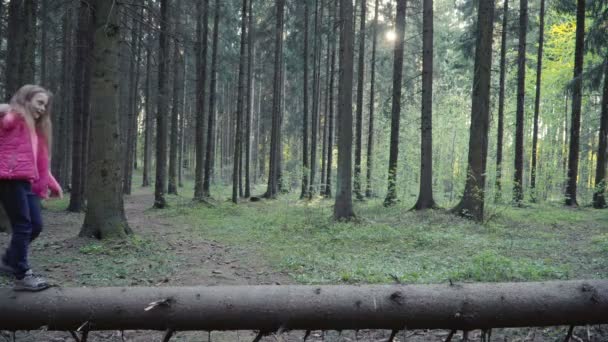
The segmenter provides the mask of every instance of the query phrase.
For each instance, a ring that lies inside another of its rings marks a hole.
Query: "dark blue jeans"
[[[10,244],[2,258],[5,263],[14,268],[16,278],[22,278],[26,271],[30,269],[28,262],[28,249],[30,244],[40,233],[42,229],[40,198],[31,192],[31,185],[29,181],[11,180],[0,180],[0,200],[9,218],[12,228],[12,235]]]

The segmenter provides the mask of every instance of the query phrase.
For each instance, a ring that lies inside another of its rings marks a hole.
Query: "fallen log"
[[[253,286],[89,288],[53,288],[37,293],[17,293],[8,288],[0,289],[0,330],[33,330],[41,328],[70,331],[83,327],[87,330],[255,330],[270,332],[280,330],[416,329],[451,329],[466,330],[508,327],[600,324],[608,324],[608,280],[577,280],[528,283],[486,283],[438,285],[292,286]]]

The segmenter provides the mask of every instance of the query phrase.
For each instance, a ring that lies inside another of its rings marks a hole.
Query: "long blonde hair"
[[[46,140],[50,157],[52,145],[52,128],[51,117],[52,93],[43,87],[36,85],[24,85],[14,94],[9,103],[13,110],[23,115],[24,118],[30,127],[35,128],[37,132],[41,133]],[[47,102],[45,113],[35,120],[28,104],[37,93],[45,93],[48,97],[48,104]]]

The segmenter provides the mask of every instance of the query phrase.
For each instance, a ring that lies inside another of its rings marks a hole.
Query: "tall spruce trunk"
[[[133,15],[131,30],[131,51],[129,61],[129,82],[128,97],[126,103],[128,114],[126,144],[126,149],[124,171],[123,194],[131,194],[132,186],[132,181],[137,135],[137,129],[138,115],[136,102],[138,85],[138,72],[139,64],[140,26],[138,17]]]
[[[207,131],[206,157],[204,171],[203,194],[206,198],[210,196],[210,184],[214,166],[216,140],[215,127],[216,106],[217,98],[217,73],[218,63],[217,59],[218,55],[218,40],[220,5],[220,0],[215,0],[215,6],[212,48],[212,57],[210,81],[209,94],[209,105]]]
[[[367,158],[366,163],[367,163],[366,186],[365,196],[369,198],[373,196],[372,176],[373,168],[374,127],[375,94],[376,57],[378,29],[378,20],[379,0],[376,0],[375,3],[373,28],[372,49],[371,63],[369,112],[368,134],[367,149]]]
[[[433,170],[432,164],[433,160],[432,155],[432,112],[433,90],[433,4],[433,0],[423,0],[423,50],[422,85],[421,134],[421,157],[420,180],[420,190],[418,199],[413,208],[417,210],[432,208],[436,206],[433,196],[432,186]]]
[[[50,20],[48,15],[49,9],[48,10],[49,0],[42,0],[41,5],[39,18],[40,22],[40,54],[39,58],[40,68],[40,84],[45,87],[49,85],[47,83],[48,81],[48,49],[49,45],[48,38],[48,29]],[[0,1],[0,18],[4,18],[3,13],[4,1]],[[0,29],[0,37],[2,37],[2,29]]]
[[[280,145],[281,115],[281,102],[283,51],[283,40],[284,12],[285,0],[276,0],[275,4],[276,10],[275,43],[274,71],[273,88],[272,113],[271,141],[270,148],[270,157],[268,185],[265,197],[270,198],[276,198],[279,189],[280,173],[281,166],[280,161]]]
[[[87,208],[80,236],[105,239],[119,237],[123,238],[131,232],[126,219],[122,194],[122,165],[120,143],[118,108],[118,61],[120,30],[118,15],[121,4],[98,0],[93,0],[88,2],[93,10],[92,18],[94,29],[93,67],[91,93],[91,153],[94,157],[87,169]]]
[[[180,43],[179,39],[174,40],[173,63],[173,88],[171,114],[171,125],[169,151],[169,166],[168,189],[168,194],[177,194],[178,183],[177,180],[179,163],[178,165],[178,157],[179,147],[178,142],[179,128],[178,130],[180,111],[180,100],[182,96],[182,90],[184,76],[183,73],[183,67],[184,63],[182,54],[180,52]],[[175,36],[179,35],[181,31],[179,16],[175,20]],[[179,1],[177,4],[176,13],[180,13]]]
[[[353,65],[354,53],[353,6],[351,0],[340,0],[340,63],[338,93],[338,121],[340,124],[337,131],[338,141],[338,153],[337,186],[335,203],[334,208],[334,218],[337,220],[349,220],[355,216],[352,203],[352,137],[353,133],[352,124],[352,105]],[[401,1],[405,4],[405,0]]]
[[[196,53],[197,57],[196,64],[196,72],[197,76],[196,85],[196,116],[195,139],[195,178],[194,199],[199,201],[209,196],[209,186],[204,184],[206,180],[205,155],[205,146],[204,141],[205,137],[204,133],[205,127],[205,86],[207,74],[206,69],[207,54],[208,16],[209,0],[196,1],[197,11],[197,34]],[[210,117],[213,114],[209,112]],[[213,93],[210,98],[214,96]]]
[[[500,68],[499,93],[498,115],[497,142],[496,169],[496,175],[495,186],[496,190],[495,197],[495,202],[500,202],[502,198],[502,170],[503,148],[504,122],[505,92],[506,68],[506,51],[508,24],[509,0],[504,0],[503,11],[503,17],[501,37]]]
[[[519,34],[518,51],[518,65],[517,88],[516,122],[515,143],[514,176],[513,201],[515,205],[520,205],[524,198],[523,189],[523,167],[524,145],[524,130],[525,84],[525,77],[526,67],[525,62],[527,29],[528,23],[528,0],[520,0]]]
[[[247,0],[242,0],[241,19],[241,29],[239,63],[238,76],[237,101],[236,122],[235,143],[233,165],[234,163],[233,175],[232,203],[238,203],[238,195],[237,191],[240,186],[241,177],[240,176],[242,163],[243,127],[242,128],[244,113],[245,87],[245,74],[247,43],[247,36],[246,32],[247,24]]]
[[[160,209],[165,208],[167,204],[165,198],[167,171],[167,127],[168,105],[168,84],[167,80],[168,58],[167,59],[168,49],[167,31],[168,29],[168,5],[167,0],[160,0],[160,28],[159,39],[158,62],[158,97],[156,119],[157,119],[156,150],[156,170],[155,193],[154,208]]]
[[[324,1],[320,0],[316,0],[315,3],[314,36],[314,43],[313,82],[313,97],[311,121],[311,139],[310,162],[310,180],[308,196],[311,200],[316,191],[315,177],[317,170],[317,151],[318,147],[317,143],[318,135],[320,105],[320,71],[322,44],[321,33],[320,27],[322,26],[323,8]]]
[[[247,97],[246,112],[245,135],[245,190],[244,197],[247,198],[251,197],[251,137],[253,110],[253,99],[254,95],[253,88],[253,79],[254,57],[255,52],[254,45],[254,34],[253,27],[254,29],[253,16],[253,0],[249,0],[247,38],[248,36],[247,49]]]
[[[395,204],[397,200],[396,190],[399,144],[401,101],[404,46],[405,19],[407,0],[398,0],[397,4],[396,21],[396,32],[397,38],[394,43],[393,83],[392,98],[391,123],[390,145],[388,175],[388,189],[386,197],[384,201],[384,206],[391,206]]]
[[[24,44],[24,27],[21,23],[22,18],[23,4],[23,0],[10,0],[8,7],[8,18],[6,40],[7,38],[6,53],[5,80],[5,101],[9,102],[14,93],[17,91],[21,84],[19,72],[20,54]]]
[[[82,86],[74,86],[73,105],[73,111],[72,166],[71,189],[70,201],[67,210],[71,212],[81,212],[84,208],[84,194],[83,187],[85,174],[83,172],[86,159],[84,134],[87,128],[87,123],[85,120],[85,114],[89,109],[84,106],[86,101],[85,97],[89,94],[85,94],[86,85],[85,76],[85,69],[90,67],[90,52],[89,35],[91,24],[91,13],[89,5],[87,1],[80,1],[78,12],[78,18],[76,42],[76,53],[74,61],[75,65],[74,70],[74,84]]]
[[[543,48],[544,38],[544,27],[545,5],[545,0],[541,0],[540,9],[539,44],[537,57],[536,80],[536,88],[534,112],[533,136],[532,155],[531,176],[530,186],[531,190],[531,198],[532,202],[537,202],[536,183],[537,174],[538,134],[538,127],[540,107],[541,87],[542,65]]]
[[[301,199],[307,196],[309,188],[308,187],[309,163],[308,141],[309,139],[308,134],[309,120],[308,116],[309,112],[308,104],[309,102],[308,87],[309,83],[308,76],[309,50],[309,8],[308,6],[309,0],[304,0],[304,40],[303,44],[304,48],[303,57],[303,124],[302,147],[302,184],[300,197]]]
[[[606,175],[608,127],[608,58],[604,62],[604,82],[602,102],[599,133],[596,171],[595,180],[595,189],[593,197],[593,206],[598,209],[607,207],[605,196],[606,190]]]
[[[145,91],[144,90],[145,104],[144,106],[145,110],[144,135],[144,161],[142,173],[143,174],[142,181],[142,187],[150,186],[150,175],[152,160],[152,149],[153,117],[151,102],[152,102],[150,88],[151,84],[150,77],[152,70],[151,63],[151,57],[152,51],[151,46],[152,42],[152,38],[149,37],[146,48],[146,73],[144,85]]]
[[[327,34],[325,73],[325,90],[324,97],[323,120],[323,128],[321,162],[320,195],[325,196],[325,192],[326,184],[325,184],[327,168],[327,162],[326,158],[327,154],[328,116],[328,109],[330,105],[329,89],[330,85],[330,71],[331,39],[331,35]],[[328,16],[331,15],[331,4],[328,8]],[[330,18],[328,18],[328,28],[331,23]]]
[[[335,78],[336,53],[337,45],[337,35],[339,24],[337,9],[339,0],[334,0],[332,5],[333,29],[331,33],[332,36],[331,41],[332,49],[331,47],[330,70],[329,103],[328,122],[329,120],[327,147],[327,169],[325,185],[324,198],[332,198],[332,170],[333,162],[334,136],[334,126],[335,120],[334,116],[335,104],[334,98]]]
[[[479,221],[483,221],[484,214],[486,163],[487,159],[490,101],[491,66],[492,62],[492,42],[494,14],[494,0],[479,1],[478,10],[478,33],[476,41],[475,63],[472,100],[468,158],[467,175],[463,197],[452,211],[459,215]]]
[[[366,0],[361,0],[360,22],[359,35],[358,66],[358,82],[357,89],[356,112],[355,153],[354,178],[354,182],[353,186],[356,199],[363,200],[364,198],[362,191],[361,171],[362,155],[362,140],[363,100],[364,84],[365,66],[366,14],[367,5],[366,4]]]
[[[70,73],[70,66],[73,62],[71,57],[72,41],[72,8],[70,5],[66,10],[62,19],[62,25],[61,30],[62,34],[60,86],[59,92],[67,95],[59,99],[59,110],[55,117],[55,136],[67,137],[70,132],[69,127],[70,112],[69,107],[73,104],[69,102],[70,78],[74,78]],[[68,151],[68,138],[64,139],[54,139],[52,165],[52,169],[59,183],[65,186],[68,182],[68,172],[67,167]],[[23,80],[19,76],[18,81],[22,84]]]
[[[577,185],[579,157],[580,126],[582,105],[582,75],[584,59],[585,14],[585,0],[577,0],[576,27],[576,34],[573,85],[572,94],[572,115],[570,131],[570,137],[569,152],[567,172],[567,182],[565,196],[565,204],[568,206],[578,206],[577,199]]]

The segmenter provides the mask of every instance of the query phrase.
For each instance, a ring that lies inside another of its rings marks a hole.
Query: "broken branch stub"
[[[608,324],[608,280],[580,280],[527,283],[485,283],[446,285],[289,286],[222,286],[208,287],[54,288],[38,293],[15,293],[9,288],[0,289],[0,330],[33,330],[45,325],[51,330],[75,330],[86,321],[88,330],[257,330],[265,332],[274,332],[280,329],[291,330],[404,329],[434,329],[467,330],[506,327],[601,324]]]

